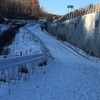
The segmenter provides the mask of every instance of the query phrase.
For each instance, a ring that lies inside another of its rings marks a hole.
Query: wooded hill
[[[44,18],[53,16],[57,16],[53,14],[49,14],[45,12],[42,8],[41,6],[40,8],[39,1],[37,0],[0,0],[0,13],[4,16],[8,18],[24,18],[22,19],[29,18],[36,18],[36,19],[40,18]]]

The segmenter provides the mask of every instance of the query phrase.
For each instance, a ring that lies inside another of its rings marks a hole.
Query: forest
[[[33,15],[35,16],[39,16],[40,12],[42,12],[42,8],[40,8],[39,3],[39,1],[37,0],[0,0],[0,13],[4,16],[11,18],[18,18],[16,17],[21,16],[19,17],[24,16],[24,17],[27,16],[25,17]]]

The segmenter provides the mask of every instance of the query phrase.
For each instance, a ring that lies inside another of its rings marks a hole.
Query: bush
[[[28,70],[26,66],[22,66],[24,67],[19,68],[19,72],[24,73],[28,73]]]
[[[38,66],[43,67],[41,66],[47,65],[47,61],[42,61],[44,62],[40,62]]]
[[[4,82],[5,84],[6,80],[6,79],[1,78],[0,81],[0,82]]]
[[[4,23],[5,22],[4,18],[0,15],[0,24]]]

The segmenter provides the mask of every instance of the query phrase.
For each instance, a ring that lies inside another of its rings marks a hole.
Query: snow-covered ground
[[[11,44],[8,46],[4,48],[4,50],[5,52],[8,48],[9,51],[9,55],[8,53],[7,58],[17,56],[30,55],[38,53],[41,53],[43,50],[41,44],[39,40],[34,34],[35,33],[31,33],[28,29],[27,31],[26,25],[25,27],[20,28],[18,32],[17,31],[17,35],[16,35],[14,40],[13,40],[12,44]],[[0,57],[3,58],[3,56]]]
[[[8,83],[0,85],[0,100],[100,100],[100,62],[94,62],[90,60],[85,58],[74,51],[68,47],[57,40],[53,38],[42,32],[39,26],[40,25],[33,26],[35,25],[26,28],[33,33],[34,33],[42,40],[45,45],[50,51],[52,55],[55,58],[50,61],[49,61],[48,65],[44,66],[42,69],[38,67],[34,72],[32,76],[30,73],[30,79],[26,81],[24,80],[19,81],[9,85]]]
[[[7,24],[3,23],[5,24],[0,24],[0,35],[1,35],[3,31],[9,29],[11,26],[11,24]]]
[[[14,40],[12,44],[5,48],[9,48],[10,50],[10,55],[8,56],[18,56],[34,54],[38,52],[38,53],[41,52],[42,52],[41,46],[39,42],[35,36],[33,36],[35,35],[31,33],[24,27],[20,28],[20,29]]]

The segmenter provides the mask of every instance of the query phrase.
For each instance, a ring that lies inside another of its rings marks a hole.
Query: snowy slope
[[[6,47],[5,49],[8,48],[10,49],[10,53],[9,53],[8,57],[18,56],[27,55],[38,53],[42,52],[41,46],[39,41],[38,40],[33,33],[32,35],[31,32],[30,32],[24,27],[23,27],[19,29],[19,31],[16,36],[12,44]]]
[[[30,79],[26,81],[22,80],[21,81],[16,83],[16,85],[13,84],[13,85],[4,85],[0,87],[0,100],[100,100],[100,67],[99,69],[100,62],[94,62],[87,59],[81,56],[57,40],[49,36],[41,31],[39,25],[34,26],[28,27],[29,30],[37,35],[43,42],[50,51],[54,58],[53,60],[48,63],[48,65],[42,68],[37,68],[35,72],[31,75]],[[8,89],[9,88],[12,90],[8,91]],[[10,91],[10,95],[9,93]]]
[[[11,24],[8,24],[8,25],[4,23],[5,24],[0,24],[0,35],[1,35],[3,31],[9,29],[11,26]]]

